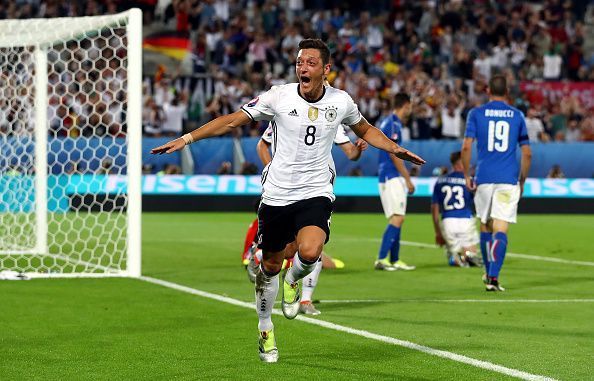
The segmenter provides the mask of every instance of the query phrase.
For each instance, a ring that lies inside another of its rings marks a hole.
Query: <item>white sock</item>
[[[311,302],[313,293],[318,281],[318,279],[322,269],[322,261],[318,260],[314,269],[310,274],[303,278],[302,287],[302,296],[301,300],[304,302],[308,301]]]
[[[255,289],[256,305],[259,322],[258,327],[259,331],[269,331],[274,327],[271,319],[272,310],[279,290],[279,273],[271,276],[262,271],[262,267],[261,265],[257,272],[255,284]]]
[[[303,263],[300,257],[298,251],[294,257],[292,266],[287,273],[285,279],[289,284],[295,283],[309,274],[314,270],[317,264],[318,260],[312,263]]]

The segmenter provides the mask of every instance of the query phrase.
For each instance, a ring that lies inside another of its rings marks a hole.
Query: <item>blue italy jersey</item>
[[[472,109],[467,118],[465,137],[477,139],[478,157],[475,182],[479,184],[491,183],[500,184],[517,184],[519,175],[519,165],[516,155],[518,145],[529,144],[528,136],[524,116],[521,111],[500,101],[491,101],[479,107]]]
[[[400,175],[388,153],[380,149],[378,160],[379,165],[378,170],[379,183],[383,183],[392,178],[400,176]],[[402,123],[398,117],[394,114],[393,114],[383,120],[380,127],[381,131],[390,139],[398,144],[400,143],[401,137]]]
[[[463,172],[454,171],[444,176],[438,178],[433,190],[432,202],[439,205],[441,213],[443,219],[448,218],[471,218],[473,214],[473,199],[465,184],[465,180]]]

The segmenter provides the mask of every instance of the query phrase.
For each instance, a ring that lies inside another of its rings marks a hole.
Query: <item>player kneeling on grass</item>
[[[479,241],[477,230],[473,216],[472,205],[472,196],[466,186],[460,151],[449,155],[452,168],[451,172],[437,179],[433,192],[431,208],[436,243],[440,246],[445,245],[447,250],[448,264],[452,266],[466,267],[471,266],[481,266],[480,260],[477,255],[477,249],[476,245]]]
[[[297,83],[276,86],[243,106],[239,111],[219,117],[183,136],[151,150],[153,154],[173,153],[198,140],[230,133],[233,129],[254,121],[267,120],[274,124],[275,155],[270,164],[264,169],[262,177],[263,190],[262,199],[258,212],[259,224],[258,245],[264,255],[256,278],[255,291],[259,330],[258,345],[260,359],[265,362],[277,362],[279,357],[271,315],[279,288],[279,276],[285,256],[285,247],[295,240],[300,253],[295,256],[293,266],[286,272],[282,281],[282,312],[287,319],[294,319],[299,312],[301,296],[299,281],[313,271],[330,236],[330,219],[335,198],[333,191],[334,174],[328,166],[332,145],[338,126],[342,124],[348,125],[358,136],[377,148],[387,151],[402,159],[411,161],[416,164],[425,164],[423,159],[387,138],[381,131],[368,123],[348,93],[338,89],[324,86],[324,79],[330,72],[330,50],[324,42],[318,39],[305,39],[300,42],[296,65]]]

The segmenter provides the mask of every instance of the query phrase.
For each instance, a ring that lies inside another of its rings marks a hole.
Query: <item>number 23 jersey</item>
[[[272,149],[274,156],[262,173],[263,192],[262,199],[265,204],[273,206],[284,206],[298,201],[315,197],[324,196],[334,201],[333,186],[335,174],[329,164],[332,146],[339,124],[353,125],[359,122],[362,117],[356,105],[346,92],[330,87],[325,87],[321,98],[311,103],[300,96],[297,82],[274,87],[240,108],[254,120],[266,120],[271,122],[272,132]]]

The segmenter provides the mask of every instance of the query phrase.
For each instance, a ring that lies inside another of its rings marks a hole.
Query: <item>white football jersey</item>
[[[344,125],[340,124],[338,127],[336,135],[334,139],[334,144],[339,145],[345,144],[351,142],[344,128]],[[262,136],[262,140],[271,145],[272,145],[272,141],[273,131],[272,124],[270,124],[265,131]],[[335,175],[336,170],[332,155],[330,153],[329,158],[329,163],[330,169]],[[274,156],[274,148],[272,148],[272,156]]]
[[[262,199],[265,204],[272,206],[284,206],[298,201],[315,197],[324,196],[334,201],[333,184],[335,177],[331,156],[332,144],[337,134],[337,130],[341,124],[353,125],[359,122],[362,117],[355,103],[346,92],[330,87],[325,87],[322,97],[316,102],[309,102],[299,95],[297,82],[279,86],[274,86],[268,91],[244,105],[241,109],[254,120],[266,120],[271,122],[272,135],[271,140],[273,159],[264,169],[262,175],[263,192]]]

